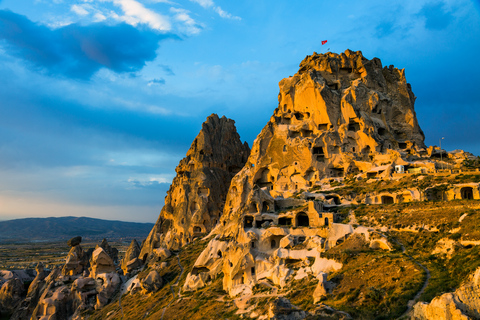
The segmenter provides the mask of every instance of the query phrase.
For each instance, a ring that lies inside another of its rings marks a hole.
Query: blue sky
[[[0,0],[0,219],[72,215],[153,223],[157,218],[178,161],[184,156],[206,117],[213,112],[234,119],[242,139],[251,144],[277,106],[278,81],[295,73],[301,60],[313,52],[361,50],[367,58],[379,57],[383,64],[403,68],[417,98],[416,111],[428,145],[438,144],[438,138],[445,137],[441,145],[448,150],[460,148],[480,156],[480,101],[479,97],[480,2],[468,0],[422,1],[302,1],[298,4],[291,1],[147,0]],[[321,40],[329,41],[322,47]]]

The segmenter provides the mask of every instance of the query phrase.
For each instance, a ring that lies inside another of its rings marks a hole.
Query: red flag
[[[322,46],[323,45],[327,43],[327,40],[322,40],[324,41],[321,41]]]

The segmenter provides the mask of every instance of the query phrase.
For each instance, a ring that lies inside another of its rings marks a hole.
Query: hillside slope
[[[103,239],[101,238],[116,239],[125,237],[134,238],[145,238],[153,227],[153,223],[138,223],[119,221],[106,220],[84,217],[68,217],[30,218],[0,221],[0,241],[29,241],[33,240],[48,241],[67,239],[80,235],[85,239]]]

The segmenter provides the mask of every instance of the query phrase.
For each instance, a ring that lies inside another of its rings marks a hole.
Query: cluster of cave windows
[[[262,228],[262,225],[267,222],[272,223],[275,221],[269,219],[261,220],[255,220],[254,216],[249,215],[245,215],[243,220],[243,224],[244,228],[251,228],[255,227],[258,228]],[[295,226],[300,227],[310,227],[310,220],[307,214],[303,211],[296,214],[295,219]],[[294,225],[293,222],[293,218],[284,216],[278,218],[278,226],[290,226]],[[272,244],[274,243],[272,239]],[[321,214],[320,217],[321,219]],[[273,244],[272,247],[273,249]]]

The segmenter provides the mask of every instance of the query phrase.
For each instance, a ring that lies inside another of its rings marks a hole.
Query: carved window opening
[[[473,199],[473,188],[471,187],[463,187],[461,190],[461,195],[462,199]]]
[[[250,244],[251,248],[255,248],[255,242],[253,241],[252,240]]]
[[[313,133],[313,131],[305,129],[302,129],[301,132],[302,137],[311,137],[311,136]]]
[[[295,113],[294,114],[295,118],[298,120],[302,120],[304,119],[304,115],[302,113],[298,112],[297,112]]]
[[[270,206],[267,201],[264,201],[262,205],[262,212],[270,212]]]
[[[382,196],[381,199],[382,204],[393,204],[394,202],[394,201],[393,197],[389,196]]]
[[[329,219],[327,217],[323,220],[325,221],[324,225],[325,223],[325,226],[329,226]]]
[[[339,196],[335,195],[326,195],[325,198],[327,200],[333,199],[334,204],[339,205],[341,202]]]
[[[300,132],[294,131],[289,131],[289,137],[291,138],[295,138],[300,136]]]
[[[201,228],[202,227],[196,226],[194,228],[194,232],[199,233],[202,231]]]
[[[325,154],[324,153],[323,147],[314,147],[312,151],[313,151],[313,154],[321,155]]]
[[[251,267],[251,275],[254,276],[255,276],[255,267]]]
[[[402,149],[406,149],[407,147],[407,143],[403,142],[399,142],[399,148]]]
[[[217,257],[221,258],[222,256],[222,252],[223,251],[219,250],[217,252]]]
[[[332,84],[327,84],[328,87],[333,90],[337,90],[340,89],[341,85],[340,83],[330,83]]]
[[[379,128],[378,129],[378,134],[382,136],[386,134],[386,129],[381,127]]]
[[[284,226],[291,226],[292,224],[292,218],[284,217],[282,217],[278,219],[278,224]]]
[[[340,73],[353,73],[353,68],[347,67],[343,67],[345,68],[341,68],[339,69]]]
[[[271,245],[271,249],[273,249],[277,248],[277,244],[275,240],[276,239],[272,239],[270,243]]]
[[[246,215],[244,218],[244,228],[251,228],[253,227],[254,217],[249,215]]]
[[[283,152],[286,152],[287,151],[287,147],[285,144],[283,147]]]
[[[301,212],[297,214],[296,219],[296,224],[297,226],[301,226],[308,227],[309,225],[309,219],[308,215],[304,212]]]
[[[348,125],[348,131],[355,132],[359,131],[360,130],[360,126],[358,122],[351,121]]]
[[[318,130],[323,131],[329,130],[328,129],[329,126],[328,123],[323,123],[318,125]]]

